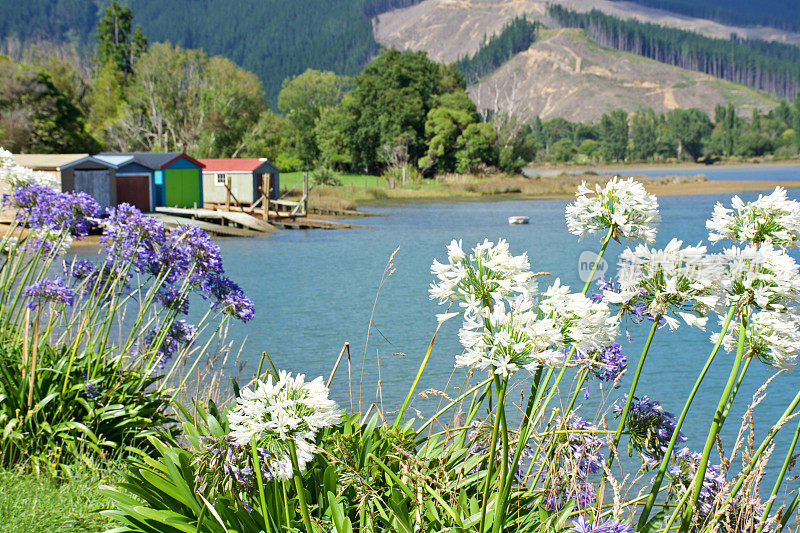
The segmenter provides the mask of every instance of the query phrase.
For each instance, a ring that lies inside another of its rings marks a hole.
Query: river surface
[[[794,165],[761,165],[721,166],[709,165],[685,168],[667,167],[653,167],[649,166],[641,167],[608,167],[554,170],[550,169],[538,169],[532,168],[526,169],[522,172],[527,176],[548,175],[556,175],[563,172],[570,174],[580,174],[587,171],[593,171],[603,174],[640,175],[655,177],[672,175],[677,176],[690,176],[703,175],[712,181],[773,181],[796,180],[800,179],[800,166]]]

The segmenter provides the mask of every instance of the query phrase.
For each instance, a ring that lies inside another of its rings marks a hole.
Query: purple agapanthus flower
[[[640,398],[633,397],[625,424],[630,434],[631,447],[640,452],[648,458],[658,461],[662,459],[675,430],[675,415],[664,410],[659,401],[644,396]],[[619,416],[622,412],[624,403],[627,398],[626,394],[621,401],[614,404],[613,408],[615,416]],[[676,442],[684,442],[688,439],[683,433],[679,431]]]
[[[590,297],[596,304],[602,301],[604,297],[604,291],[619,292],[619,287],[610,276],[608,279],[601,277],[595,283],[598,291],[593,291],[590,296]]]
[[[184,225],[174,229],[170,232],[167,241],[167,247],[172,249],[173,260],[179,257],[182,269],[187,272],[191,271],[190,282],[197,284],[202,280],[212,276],[219,276],[224,272],[220,248],[210,237],[206,232],[195,226]]]
[[[33,183],[15,188],[10,194],[4,196],[3,204],[17,209],[16,219],[26,222],[30,228],[40,230],[44,229],[60,232],[66,232],[78,238],[85,237],[95,223],[90,219],[99,215],[100,209],[96,201],[84,192],[73,192],[61,193],[41,184]]]
[[[224,313],[228,314],[244,322],[251,320],[254,316],[254,305],[237,284],[225,276],[212,276],[201,282],[200,288],[203,293],[203,298],[211,300],[212,307],[219,309]]]
[[[130,263],[137,272],[149,274],[158,274],[173,266],[164,262],[161,250],[166,240],[166,232],[162,223],[151,217],[144,216],[141,211],[127,203],[123,203],[116,207],[107,209],[108,216],[106,225],[100,240],[108,256],[109,262],[116,263],[119,268]]]
[[[90,260],[76,259],[71,262],[64,261],[63,266],[64,274],[69,277],[72,277],[76,279],[84,279],[90,275],[95,269],[95,265]]]
[[[23,293],[23,297],[28,301],[27,305],[31,310],[35,310],[38,306],[47,302],[58,304],[72,305],[74,297],[74,290],[64,283],[63,279],[59,278],[49,280],[44,280],[31,284],[24,288]],[[60,315],[60,311],[54,307],[54,312]]]
[[[178,320],[172,324],[158,347],[157,352],[160,358],[158,365],[162,369],[172,356],[183,347],[188,346],[195,338],[197,334],[197,328],[183,320]],[[155,348],[155,343],[158,342],[159,334],[159,328],[154,328],[145,335],[145,348],[150,349]]]
[[[592,373],[599,381],[616,383],[619,378],[625,373],[627,365],[627,358],[626,354],[622,352],[622,346],[616,342],[604,348],[602,351],[595,351],[588,354],[584,354],[580,352],[576,352],[576,359],[581,365]],[[588,399],[589,395],[588,385],[585,394],[585,398]]]
[[[587,522],[583,516],[579,516],[578,519],[572,522],[572,527],[570,530],[571,533],[635,533],[634,529],[630,524],[619,521],[615,519],[609,519],[602,523],[593,525],[589,522]]]
[[[189,301],[188,294],[182,293],[179,288],[168,286],[162,286],[159,290],[156,297],[164,308],[172,310],[182,314],[188,314],[189,306]]]

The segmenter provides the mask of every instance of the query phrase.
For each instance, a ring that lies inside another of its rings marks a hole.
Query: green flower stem
[[[623,409],[620,416],[620,420],[611,445],[606,465],[601,475],[600,485],[602,486],[608,471],[612,466],[616,450],[620,440],[625,425],[632,400],[635,393],[644,363],[656,331],[660,322],[661,314],[656,314],[653,318],[653,324],[651,328],[636,369],[633,378]],[[600,509],[603,490],[597,490],[596,508]]]
[[[261,510],[266,532],[271,533],[271,529],[269,523],[269,514],[267,509],[263,483],[261,472],[260,463],[257,452],[255,442],[251,440],[251,449],[252,459],[258,487]]]
[[[723,338],[727,332],[730,323],[735,312],[735,305],[732,305],[727,314],[720,334],[715,344],[686,401],[676,424],[668,446],[665,452],[657,473],[653,481],[653,485],[637,524],[637,530],[643,530],[646,524],[662,483],[678,438],[680,430],[695,396],[722,343]]]
[[[515,473],[521,458],[521,454],[526,444],[528,438],[530,427],[530,417],[535,401],[538,396],[538,388],[542,373],[542,369],[540,368],[536,371],[529,395],[528,402],[520,431],[511,465],[501,490],[500,496],[492,529],[493,533],[498,533],[505,520],[506,503],[510,493],[511,487],[513,485]]]
[[[780,472],[776,480],[772,491],[761,517],[761,524],[755,533],[761,533],[765,527],[768,516],[787,471],[793,455],[798,439],[800,436],[800,420],[798,420],[798,424],[791,444],[788,450]]]
[[[491,377],[477,384],[462,394],[440,410],[426,421],[419,429],[417,432],[418,434],[423,431],[443,414],[469,395],[476,391],[480,388],[491,384]],[[469,414],[474,416],[474,412],[477,411],[477,406],[473,406],[470,410]]]
[[[292,464],[294,481],[298,496],[302,517],[307,533],[313,533],[313,530],[302,483],[302,479],[300,475],[295,445],[293,441],[288,441]]]
[[[745,354],[743,357],[743,364],[737,380],[733,388],[730,399],[729,398],[722,415],[722,420],[726,419],[728,415],[734,399],[737,394],[740,385],[748,369],[750,364],[754,358]]]
[[[742,361],[747,322],[746,313],[748,309],[744,308],[741,315],[736,356],[725,387],[719,401],[707,438],[701,459],[696,472],[692,492],[692,496],[683,512],[680,528],[681,533],[689,532],[695,507],[699,499],[707,468],[710,454],[718,434],[724,422],[723,413],[729,400],[733,400],[732,393],[736,378]]]
[[[594,278],[598,265],[603,256],[608,245],[616,228],[616,225],[612,225],[603,241],[599,252],[589,276],[583,288],[582,293],[585,295]]]
[[[426,352],[417,373],[407,394],[403,404],[396,417],[394,424],[395,428],[399,425],[412,397],[430,357],[435,340],[439,330],[443,322],[439,322],[433,336],[432,337]]]
[[[495,450],[497,446],[498,434],[500,429],[501,413],[504,409],[504,404],[507,380],[503,380],[500,390],[498,392],[498,399],[490,446],[488,452],[488,460],[487,471],[484,486],[479,531],[483,533],[487,506],[489,498],[489,492],[495,461]]]

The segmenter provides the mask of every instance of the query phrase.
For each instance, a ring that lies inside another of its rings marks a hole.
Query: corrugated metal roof
[[[104,152],[98,155],[101,156],[129,156],[144,166],[153,169],[159,169],[182,155],[182,152],[132,152],[124,153]]]
[[[205,165],[205,170],[208,171],[251,172],[263,164],[265,162],[258,159],[252,158],[234,158],[232,159],[200,159],[199,161]]]
[[[103,161],[116,166],[121,166],[130,162],[134,159],[132,155],[107,155],[101,154],[94,157],[97,159]]]
[[[36,170],[47,170],[56,171],[59,167],[86,157],[90,154],[86,153],[84,154],[13,154],[13,158],[18,165]]]

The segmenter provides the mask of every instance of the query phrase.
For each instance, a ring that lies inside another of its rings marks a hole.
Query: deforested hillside
[[[712,38],[727,39],[734,33],[742,38],[784,42],[800,46],[800,33],[766,26],[738,26],[701,18],[692,17],[626,1],[597,0],[501,0],[426,0],[406,8],[393,10],[379,15],[374,21],[375,36],[379,43],[401,49],[426,50],[433,59],[445,62],[455,61],[466,55],[475,54],[484,39],[499,33],[508,22],[517,17],[525,15],[544,20],[547,4],[558,5],[570,10],[582,13],[596,9],[608,15],[623,19],[632,19],[690,31]]]
[[[573,121],[589,121],[615,109],[633,111],[650,108],[660,112],[678,108],[699,108],[711,114],[716,104],[732,102],[741,113],[751,113],[753,108],[768,109],[777,103],[762,93],[706,75],[670,66],[632,54],[609,49],[598,45],[581,30],[563,29],[542,31],[540,38],[527,50],[518,54],[490,75],[470,87],[469,93],[479,108],[504,109],[525,117],[539,116],[543,119],[561,117]]]

